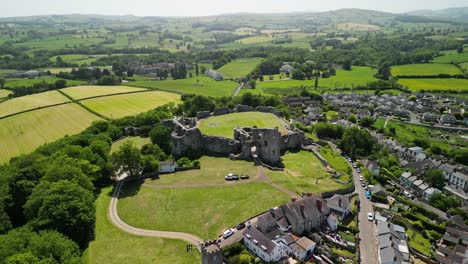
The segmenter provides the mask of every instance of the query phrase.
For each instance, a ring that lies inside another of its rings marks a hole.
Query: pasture
[[[84,129],[91,125],[92,121],[100,120],[100,118],[90,113],[78,105],[71,103],[33,111],[5,118],[0,120],[0,156],[0,163],[7,162],[10,158],[23,154],[30,153],[38,147],[44,144],[61,138],[67,135],[72,135],[80,132]]]
[[[239,84],[231,81],[215,81],[214,79],[207,77],[201,76],[192,78],[177,80],[150,80],[129,82],[125,84],[128,86],[141,87],[152,89],[157,89],[165,91],[172,92],[187,94],[196,94],[215,97],[231,96]]]
[[[282,124],[275,115],[267,113],[255,112],[246,112],[242,113],[233,113],[225,115],[218,116],[214,116],[206,119],[202,119],[200,122],[199,128],[202,133],[207,135],[218,136],[229,138],[234,138],[234,128],[239,127],[249,126],[251,127],[255,126],[259,128],[271,128],[278,127],[280,132],[285,133],[286,131]]]
[[[56,62],[57,57],[61,57],[64,62],[76,64],[80,65],[85,64],[89,65],[93,62],[94,62],[100,57],[106,56],[104,55],[95,55],[77,54],[68,54],[64,55],[54,56],[50,58],[50,61],[55,62]]]
[[[338,172],[349,173],[351,172],[351,169],[348,163],[339,153],[335,152],[328,146],[324,147],[321,147],[320,151],[320,155],[327,160],[330,165],[334,170]]]
[[[261,58],[246,58],[242,59],[236,59],[228,63],[217,70],[219,72],[223,74],[225,78],[229,78],[244,77],[248,74],[252,72],[257,65],[264,59]]]
[[[286,153],[282,158],[285,169],[284,171],[270,171],[265,169],[268,178],[269,178],[275,183],[282,186],[291,191],[299,194],[303,192],[309,192],[317,194],[328,191],[339,189],[344,187],[343,185],[331,179],[331,174],[326,171],[325,168],[315,155],[305,151],[295,152],[296,153],[290,152]]]
[[[441,74],[445,74],[453,76],[462,73],[459,68],[453,65],[449,64],[428,63],[424,64],[413,64],[393,66],[391,68],[391,72],[392,76],[433,76]]]
[[[145,91],[146,89],[132,87],[124,86],[79,86],[75,87],[71,87],[60,90],[65,93],[71,97],[76,100],[81,100],[87,98],[99,96],[118,94],[133,92],[141,91]]]
[[[273,38],[262,36],[251,36],[253,37],[248,37],[241,39],[235,41],[235,43],[244,44],[255,44],[268,42],[272,42],[273,40]]]
[[[92,264],[95,263],[107,263],[111,264],[130,263],[148,264],[153,263],[200,263],[200,254],[196,249],[189,252],[185,252],[186,242],[179,240],[167,239],[152,237],[136,236],[125,232],[112,225],[108,219],[107,212],[112,191],[112,187],[107,187],[102,189],[96,201],[96,218],[95,237],[83,255],[83,262]],[[180,254],[174,254],[174,252],[180,252]]]
[[[46,77],[42,77],[33,79],[22,79],[12,78],[7,79],[7,81],[4,87],[8,87],[13,88],[23,86],[28,87],[32,86],[37,83],[40,83],[45,82],[49,84],[54,83],[58,80],[63,80],[60,78],[58,78],[54,76],[44,76]],[[85,81],[75,80],[66,80],[68,86],[80,85],[86,83]]]
[[[443,91],[447,90],[454,91],[468,91],[468,79],[442,78],[429,78],[427,79],[400,79],[398,82],[402,85],[408,87],[412,91],[419,91],[423,90],[430,91]]]
[[[9,94],[11,94],[11,91],[3,89],[0,89],[0,98],[3,98],[8,97]]]
[[[434,58],[433,62],[436,63],[459,63],[468,62],[468,52],[461,53],[457,53],[456,50],[452,50],[454,51],[447,51],[441,54],[442,55],[435,58]]]
[[[459,64],[459,66],[466,74],[468,71],[468,62],[463,63]]]
[[[180,100],[180,95],[176,94],[159,91],[151,91],[147,92],[143,92],[130,94],[115,95],[90,99],[81,101],[82,104],[99,113],[107,117],[114,119],[134,115],[145,112],[170,102],[178,103]]]
[[[3,117],[12,114],[32,109],[42,108],[43,107],[58,104],[69,102],[69,99],[64,96],[56,91],[50,91],[42,93],[35,94],[14,98],[1,103],[0,104],[0,117]]]
[[[114,142],[111,147],[111,153],[112,153],[118,150],[123,144],[127,142],[131,142],[139,149],[140,149],[145,145],[151,143],[151,141],[149,137],[141,137],[137,136],[139,137],[127,137],[118,141]]]
[[[159,189],[143,186],[138,186],[136,182],[123,187],[118,207],[119,214],[123,221],[136,227],[148,229],[189,232],[197,235],[204,239],[218,237],[226,228],[235,226],[239,223],[259,213],[284,203],[289,200],[289,196],[265,183],[254,182],[252,183],[232,186],[185,188],[169,188]]]
[[[242,161],[233,161],[226,157],[214,157],[204,156],[199,159],[201,166],[200,170],[194,170],[182,171],[169,174],[161,174],[158,179],[148,179],[144,182],[151,185],[181,185],[204,184],[221,184],[225,183],[228,184],[239,182],[237,181],[225,181],[224,176],[229,173],[233,173],[238,175],[245,174],[250,176],[252,180],[256,175],[256,168],[252,162]]]

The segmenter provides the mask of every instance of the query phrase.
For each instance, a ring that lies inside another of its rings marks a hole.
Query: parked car
[[[222,237],[225,239],[231,236],[231,234],[232,236],[234,232],[233,229],[229,229],[225,231],[224,230]]]
[[[362,175],[359,175],[360,182],[361,181],[365,180],[364,179]]]
[[[366,186],[366,183],[365,182],[361,182],[361,186],[364,187]]]
[[[370,199],[371,197],[371,192],[369,191],[367,191],[366,194],[365,194],[367,199]]]
[[[355,170],[359,173],[361,173],[361,172],[360,168],[358,168]]]
[[[230,173],[225,176],[225,180],[229,181],[230,180],[238,180],[239,178],[239,176],[232,173]]]
[[[240,175],[240,179],[249,179],[250,177],[249,176],[244,174],[245,175]]]
[[[367,218],[369,221],[373,221],[374,220],[374,216],[373,213],[369,212],[367,216]]]
[[[246,224],[245,226],[245,223],[241,223],[237,225],[236,228],[237,230],[241,230],[241,229],[245,228]]]

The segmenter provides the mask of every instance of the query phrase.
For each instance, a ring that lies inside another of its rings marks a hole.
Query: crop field
[[[225,78],[245,77],[248,74],[263,60],[260,58],[247,58],[245,59],[237,59],[232,61],[218,69],[217,71],[223,74]]]
[[[408,87],[411,91],[432,90],[436,90],[443,91],[447,90],[456,91],[468,91],[468,80],[464,79],[446,78],[429,78],[427,79],[400,79],[399,82],[402,85]]]
[[[291,191],[299,194],[303,192],[319,193],[339,189],[344,187],[343,185],[331,179],[331,174],[327,172],[321,162],[312,153],[304,151],[293,153],[289,152],[282,156],[285,171],[270,171],[265,169],[267,176],[275,183],[282,186]]]
[[[142,236],[137,236],[126,233],[111,224],[108,219],[107,212],[112,191],[111,187],[103,188],[96,201],[96,216],[95,239],[90,244],[83,257],[83,262],[91,264],[98,263],[118,264],[125,263],[137,263],[141,264],[162,263],[200,263],[200,253],[196,250],[185,252],[187,242],[176,240]],[[174,254],[174,252],[180,252],[180,254]]]
[[[100,120],[100,118],[90,113],[81,107],[75,104],[66,104],[58,106],[33,111],[6,118],[0,120],[0,156],[0,163],[6,162],[12,157],[22,154],[30,153],[38,147],[46,143],[59,139],[66,135],[72,135],[78,133],[89,126],[93,121]]]
[[[459,66],[466,74],[468,71],[468,62],[463,63],[459,64]]]
[[[51,50],[65,48],[72,43],[71,45],[81,45],[88,46],[97,44],[105,39],[99,38],[89,38],[85,39],[77,38],[67,35],[59,38],[53,37],[49,37],[40,39],[32,40],[25,42],[16,44],[20,47],[26,47],[31,48],[35,50]]]
[[[11,91],[3,89],[0,89],[0,98],[4,98],[9,96],[8,95],[12,92]]]
[[[215,97],[231,96],[239,84],[231,81],[215,81],[213,78],[201,77],[196,78],[192,78],[177,80],[168,80],[158,81],[152,80],[129,82],[125,84],[128,86],[150,88],[164,90],[164,91],[188,94],[196,94]]]
[[[116,95],[104,97],[89,99],[81,101],[85,106],[107,117],[115,119],[127,116],[134,115],[145,112],[170,102],[178,103],[180,100],[180,95],[176,94],[159,91],[151,91],[149,92],[145,92],[129,94]]]
[[[148,137],[127,137],[123,139],[113,143],[111,147],[111,153],[112,153],[118,150],[124,143],[128,142],[132,142],[134,145],[135,146],[140,149],[145,145],[151,143],[151,139]]]
[[[73,87],[63,89],[61,90],[74,99],[79,100],[92,97],[107,95],[118,94],[132,92],[141,91],[145,91],[146,89],[124,86],[79,86]]]
[[[329,89],[350,88],[356,87],[360,85],[365,85],[371,82],[378,81],[373,76],[377,71],[368,67],[353,66],[351,71],[337,70],[336,76],[332,76],[329,78],[319,78],[319,88]],[[315,80],[281,80],[277,81],[269,81],[257,82],[256,92],[272,93],[276,89],[285,89],[298,87],[305,86],[314,87],[315,83]]]
[[[45,82],[49,84],[54,83],[58,80],[62,80],[63,79],[51,76],[45,76],[47,77],[42,77],[34,79],[6,79],[7,81],[4,87],[8,87],[13,88],[23,86],[28,87],[32,86],[36,83],[40,83]],[[74,80],[66,80],[68,86],[78,85],[86,83],[84,81]]]
[[[236,225],[252,216],[288,201],[289,196],[265,183],[255,182],[252,183],[232,186],[212,187],[155,189],[150,187],[142,186],[137,190],[136,184],[124,186],[118,206],[119,214],[123,221],[136,227],[148,229],[189,232],[197,235],[204,239],[217,237],[225,229]]]
[[[273,40],[273,38],[271,38],[263,36],[251,36],[253,37],[242,38],[244,39],[237,40],[234,42],[241,44],[250,44],[259,43],[272,42]]]
[[[448,51],[446,52],[441,56],[434,58],[433,62],[438,63],[459,63],[468,62],[468,52],[461,53],[457,53],[455,49],[454,51]]]
[[[0,117],[1,117],[27,110],[39,108],[43,107],[62,103],[69,102],[69,99],[64,96],[56,91],[51,91],[42,93],[24,96],[11,99],[4,102],[0,103]]]
[[[147,179],[145,183],[153,185],[173,185],[210,184],[217,184],[224,183],[229,184],[239,182],[237,181],[225,181],[224,176],[229,173],[233,173],[238,175],[247,174],[252,180],[256,175],[256,168],[252,162],[242,161],[234,161],[224,157],[214,157],[204,156],[199,159],[202,167],[198,170],[194,170],[182,171],[174,173],[160,175],[158,179]]]
[[[412,76],[410,75],[417,76],[432,76],[441,74],[456,75],[462,73],[459,68],[453,65],[449,64],[428,63],[426,64],[410,64],[406,65],[392,66],[391,70],[392,76]]]
[[[267,113],[255,112],[245,112],[243,113],[235,113],[224,115],[219,116],[215,116],[205,119],[201,120],[199,128],[203,134],[215,136],[219,136],[229,138],[233,138],[234,134],[234,128],[239,127],[249,126],[251,127],[256,126],[259,128],[271,128],[278,127],[280,132],[285,133],[286,131],[281,123],[275,115]]]

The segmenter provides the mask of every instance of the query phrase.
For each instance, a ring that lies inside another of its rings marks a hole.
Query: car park
[[[233,229],[229,229],[225,231],[224,230],[222,237],[225,239],[231,236],[231,234],[232,236],[234,232]]]

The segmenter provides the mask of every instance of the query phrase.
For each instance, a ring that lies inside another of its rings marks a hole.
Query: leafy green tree
[[[389,64],[388,63],[384,63],[379,67],[378,71],[375,75],[376,78],[383,80],[389,80],[391,76],[391,68]]]
[[[250,80],[249,82],[249,86],[253,89],[257,88],[256,87],[256,83],[255,80]]]
[[[68,85],[67,84],[66,80],[65,80],[59,79],[61,80],[57,80],[55,83],[55,87],[58,89],[64,88]]]
[[[168,128],[164,126],[160,125],[158,125],[150,131],[149,135],[153,144],[157,144],[166,154],[170,154],[172,145],[171,130]]]
[[[350,63],[352,63],[350,59],[346,59],[348,60],[345,60],[342,67],[343,67],[343,70],[350,71],[351,71],[352,64]]]
[[[140,151],[137,147],[132,144],[134,142],[128,141],[121,146],[118,151],[114,152],[111,157],[113,166],[115,171],[119,171],[121,172],[128,173],[128,175],[132,177],[136,176],[140,174],[142,170],[142,159]]]
[[[364,117],[360,119],[360,125],[363,127],[370,127],[374,124],[375,120],[371,117]]]
[[[347,119],[348,121],[353,123],[357,123],[357,119],[356,115],[352,114],[350,114]]]
[[[24,206],[24,213],[31,226],[37,229],[49,229],[56,230],[66,235],[80,245],[85,245],[88,240],[92,237],[95,218],[95,209],[93,193],[79,186],[78,184],[64,180],[52,183],[45,181],[40,182],[33,190],[33,192]]]
[[[427,170],[424,175],[424,177],[427,183],[429,183],[430,186],[441,190],[444,188],[445,184],[445,178],[443,175],[442,171],[435,169],[430,169],[432,170]]]
[[[159,163],[157,159],[154,156],[150,155],[145,155],[141,157],[143,158],[142,159],[143,173],[148,173],[157,172],[159,168]]]
[[[341,147],[344,151],[346,153],[354,159],[358,156],[366,156],[371,154],[375,143],[371,136],[367,130],[356,128],[358,127],[352,127],[346,129],[342,137],[340,144]]]
[[[294,69],[291,74],[291,78],[295,80],[304,80],[306,76],[305,76],[304,72],[299,69]]]
[[[446,211],[450,210],[450,209],[459,207],[460,205],[460,201],[456,198],[453,196],[448,196],[441,193],[435,193],[437,194],[433,194],[429,200],[430,205],[431,205],[441,210]]]
[[[150,155],[154,156],[157,160],[162,161],[166,160],[167,158],[166,154],[163,151],[158,145],[149,143],[142,146],[141,153],[144,155]]]
[[[0,87],[3,88],[4,88],[5,85],[7,81],[5,78],[0,78]]]
[[[187,158],[187,157],[183,157],[176,161],[178,167],[183,167],[190,166],[191,162],[190,159]]]
[[[45,174],[41,180],[45,180],[51,182],[56,182],[61,180],[65,180],[76,183],[83,188],[90,191],[94,191],[93,181],[97,176],[99,169],[100,168],[87,162],[89,161],[75,159],[64,156],[62,156],[53,160],[53,163],[49,165],[47,169]]]

